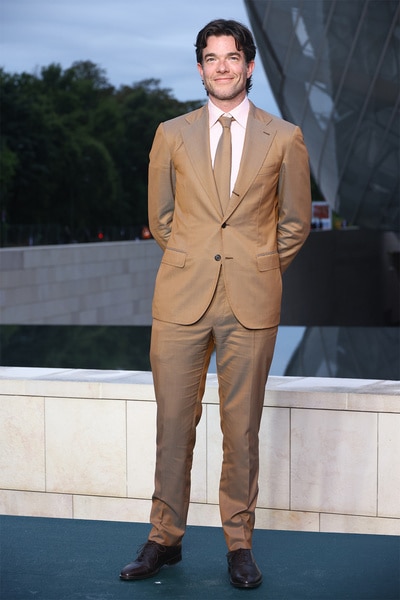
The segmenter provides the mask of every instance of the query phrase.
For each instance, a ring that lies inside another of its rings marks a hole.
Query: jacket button
[[[226,228],[227,224],[225,223],[223,223],[221,227],[224,228]]]
[[[221,255],[217,254],[214,256],[214,258],[216,261],[220,261],[221,259]]]

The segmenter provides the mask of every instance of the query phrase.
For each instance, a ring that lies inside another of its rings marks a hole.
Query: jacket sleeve
[[[286,148],[280,172],[278,188],[278,223],[277,238],[281,269],[283,273],[297,254],[308,236],[311,224],[311,199],[310,176],[308,152],[305,146],[300,128],[296,126]]]
[[[175,186],[175,172],[169,146],[168,145],[163,124],[160,124],[156,132],[152,147],[150,154],[149,175],[148,192],[148,208],[149,224],[150,230],[154,238],[163,250],[165,248],[170,237],[174,210]]]

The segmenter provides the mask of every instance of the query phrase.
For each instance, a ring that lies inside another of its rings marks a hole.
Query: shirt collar
[[[249,112],[249,101],[247,95],[242,102],[228,113],[244,128],[246,128],[248,114]],[[210,129],[216,123],[221,115],[226,114],[213,104],[211,100],[208,100],[209,120]]]

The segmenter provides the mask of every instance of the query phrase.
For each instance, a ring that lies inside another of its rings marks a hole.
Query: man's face
[[[217,105],[229,103],[236,107],[244,98],[246,94],[246,84],[247,80],[251,75],[254,69],[254,60],[247,65],[243,51],[238,51],[236,47],[235,40],[232,36],[210,36],[207,41],[207,45],[202,54],[203,60],[202,64],[198,63],[198,69],[211,100]]]

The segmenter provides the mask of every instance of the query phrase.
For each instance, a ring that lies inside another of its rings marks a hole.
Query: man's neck
[[[246,95],[238,102],[233,102],[228,104],[227,102],[222,102],[215,99],[216,98],[209,97],[209,102],[215,107],[220,110],[224,113],[229,113],[239,106],[247,99],[247,95]]]
[[[241,104],[248,94],[245,93],[239,96],[232,99],[219,99],[212,96],[209,96],[210,101],[218,108],[224,112],[224,113],[228,113],[234,109]]]

